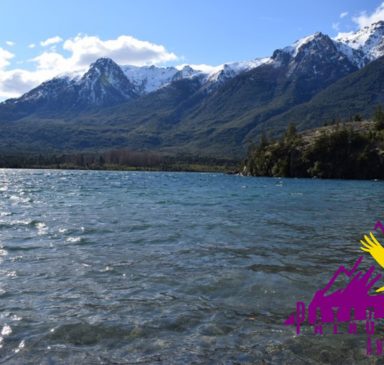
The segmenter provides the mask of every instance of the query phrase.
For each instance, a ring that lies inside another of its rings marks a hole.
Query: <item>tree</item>
[[[269,145],[269,141],[268,137],[264,131],[263,131],[260,137],[260,140],[259,145],[262,149],[263,148]]]
[[[353,119],[354,121],[359,122],[363,120],[362,116],[360,114],[356,114]]]
[[[290,141],[294,140],[297,135],[297,130],[295,124],[291,123],[290,123],[287,128],[284,135],[284,139],[287,141]]]
[[[378,130],[383,130],[384,128],[384,111],[383,111],[381,106],[379,106],[375,109],[374,118],[375,128]]]

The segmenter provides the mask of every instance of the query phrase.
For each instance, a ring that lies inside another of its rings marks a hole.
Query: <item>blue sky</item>
[[[339,32],[353,31],[374,19],[384,17],[384,6],[381,1],[367,0],[325,0],[318,2],[299,0],[220,0],[196,0],[192,1],[160,0],[68,0],[64,1],[50,0],[0,0],[0,99],[16,96],[55,74],[76,69],[83,69],[98,56],[108,56],[120,63],[169,65],[188,64],[201,64],[216,65],[231,61],[244,60],[271,55],[274,50],[288,45],[300,38],[318,31],[334,36]]]

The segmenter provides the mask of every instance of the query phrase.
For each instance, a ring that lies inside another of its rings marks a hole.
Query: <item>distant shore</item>
[[[143,165],[109,164],[101,164],[103,165],[92,164],[60,163],[42,164],[30,163],[22,159],[13,157],[7,160],[9,162],[0,164],[0,168],[5,169],[40,169],[44,170],[48,169],[69,170],[81,170],[104,171],[140,171],[159,172],[163,171],[176,172],[215,172],[231,174],[235,174],[240,172],[241,161],[235,162],[230,162],[218,164],[199,163],[177,162],[154,165]]]

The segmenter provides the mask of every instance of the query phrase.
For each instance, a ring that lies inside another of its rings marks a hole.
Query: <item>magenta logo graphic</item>
[[[367,338],[367,355],[373,354],[382,355],[383,351],[384,339],[378,339],[375,341],[372,339],[375,333],[375,321],[384,317],[384,294],[376,294],[383,291],[384,289],[380,288],[374,292],[373,287],[381,278],[382,274],[375,274],[375,266],[371,266],[368,270],[358,270],[364,257],[362,256],[357,259],[352,268],[347,269],[343,266],[339,267],[324,288],[316,291],[310,303],[307,308],[304,302],[297,302],[295,312],[291,314],[285,322],[286,325],[295,325],[297,335],[300,335],[302,326],[307,324],[313,327],[313,334],[322,335],[326,324],[331,324],[332,332],[334,334],[346,333],[351,334],[356,334],[358,330],[358,322],[363,321]],[[362,251],[370,253],[377,263],[383,267],[384,257],[384,248],[371,232],[369,236],[364,236],[365,240],[361,240],[362,246]],[[333,288],[340,277],[348,282],[344,288]],[[381,230],[384,234],[384,227],[381,222],[377,222],[374,228],[376,230]],[[347,323],[347,331],[340,332],[340,323]]]

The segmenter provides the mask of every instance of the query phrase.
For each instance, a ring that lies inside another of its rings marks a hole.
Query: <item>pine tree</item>
[[[384,112],[381,106],[378,106],[375,111],[374,116],[375,129],[379,130],[383,130],[384,128]]]

